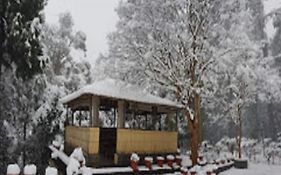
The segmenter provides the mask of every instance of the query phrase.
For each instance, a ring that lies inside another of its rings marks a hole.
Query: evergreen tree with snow
[[[62,126],[63,114],[62,116],[64,110],[62,106],[59,102],[60,95],[58,94],[59,92],[54,90],[55,92],[50,99],[43,104],[38,112],[38,117],[34,123],[32,129],[32,135],[28,139],[27,144],[27,153],[28,163],[33,163],[37,165],[39,174],[44,174],[44,171],[47,166],[51,155],[48,146],[55,140],[55,136],[62,133]]]
[[[41,34],[41,24],[43,23],[43,19],[41,13],[46,3],[46,0],[30,0],[26,1],[14,0],[1,0],[0,5],[0,17],[1,15],[0,24],[0,75],[3,74],[4,68],[11,68],[12,64],[16,64],[16,72],[17,76],[26,79],[31,78],[34,74],[42,72],[42,61],[40,57],[43,55],[42,50],[42,46],[40,42]]]

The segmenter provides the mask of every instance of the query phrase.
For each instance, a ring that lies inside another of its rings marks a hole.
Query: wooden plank
[[[169,153],[178,151],[177,150],[177,132],[152,131],[132,130],[128,129],[118,129],[117,132],[117,153],[128,154],[134,152],[142,154],[164,153]]]
[[[67,126],[65,129],[65,140],[66,144],[68,144],[72,147],[81,147],[84,153],[85,152],[87,154],[93,154],[98,153],[99,141],[99,128],[87,128],[71,126]]]
[[[95,154],[99,153],[99,141],[100,129],[98,128],[89,128],[89,131],[90,135],[88,145],[89,145],[89,149],[88,153],[91,154]]]

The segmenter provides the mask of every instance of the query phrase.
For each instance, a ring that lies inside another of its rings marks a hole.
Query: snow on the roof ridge
[[[125,83],[125,82],[108,78],[103,80],[95,82],[94,83],[90,85],[86,85],[86,86],[62,98],[61,101],[62,103],[66,103],[84,94],[94,94],[94,95],[110,97],[114,98],[123,99],[131,101],[146,103],[163,105],[179,107],[181,106],[175,102],[159,97],[158,97],[146,92],[138,87],[134,85]]]

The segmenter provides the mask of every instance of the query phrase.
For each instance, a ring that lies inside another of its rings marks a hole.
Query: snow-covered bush
[[[277,138],[277,139],[278,140],[274,141],[270,138],[264,138],[263,140],[259,140],[244,138],[240,139],[242,140],[241,146],[243,157],[251,161],[256,163],[260,163],[281,164],[281,138]],[[221,160],[233,159],[237,153],[237,148],[235,142],[235,138],[229,138],[225,137],[220,140],[214,146],[210,144],[206,141],[203,141],[200,148],[200,154],[203,154],[205,159],[206,158],[208,162],[213,162],[213,160],[216,160],[216,162],[221,162]]]

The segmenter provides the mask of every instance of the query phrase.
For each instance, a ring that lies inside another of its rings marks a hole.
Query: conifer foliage
[[[20,77],[26,79],[31,78],[34,74],[42,72],[42,61],[40,57],[42,54],[42,47],[40,43],[41,31],[40,26],[43,20],[41,13],[46,3],[46,0],[1,0],[0,5],[0,69],[1,67],[0,76],[3,72],[3,66],[10,68],[14,63],[17,67],[16,70],[16,74]]]

